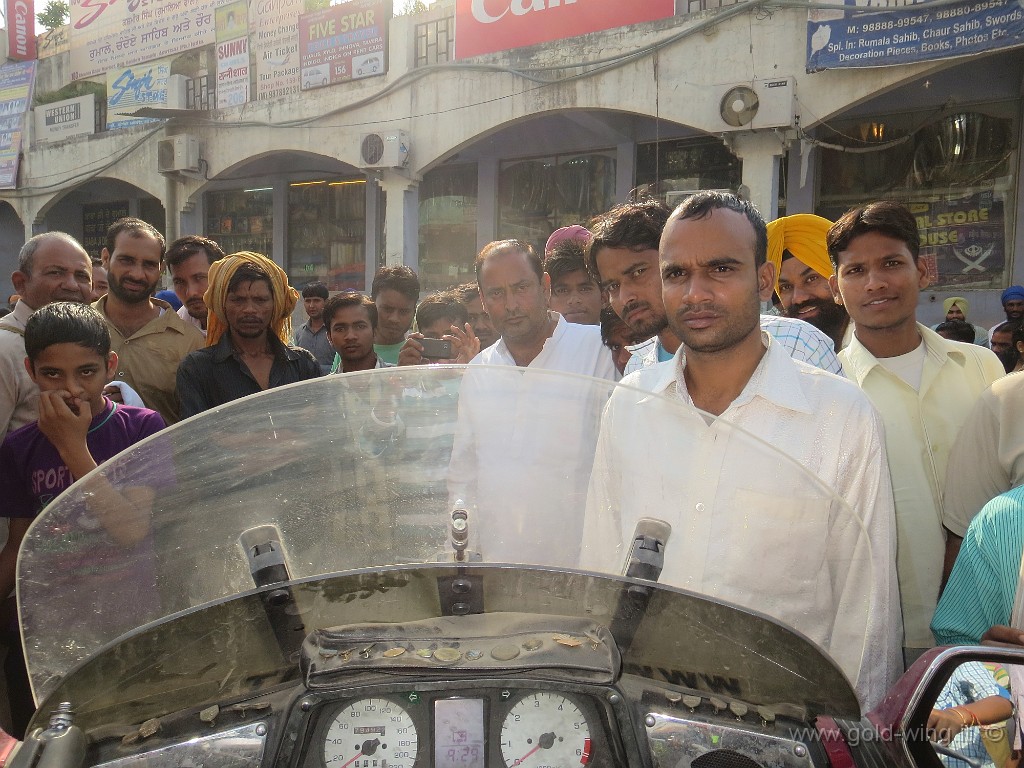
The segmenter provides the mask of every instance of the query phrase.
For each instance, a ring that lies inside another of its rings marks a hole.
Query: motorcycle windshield
[[[801,634],[822,650],[861,692],[883,687],[885,649],[897,642],[885,620],[896,588],[888,579],[889,541],[868,531],[889,529],[863,521],[838,494],[795,460],[751,433],[694,409],[669,390],[661,395],[593,379],[538,370],[479,366],[428,366],[330,376],[245,398],[196,416],[134,446],[96,469],[48,506],[27,532],[18,563],[18,603],[28,666],[37,702],[59,691],[74,668],[89,670],[90,697],[141,685],[139,695],[173,710],[175,690],[195,704],[195,686],[152,681],[190,675],[216,690],[243,678],[246,691],[297,675],[295,660],[281,654],[260,610],[257,587],[286,578],[292,582],[304,632],[359,621],[410,621],[443,614],[436,584],[461,556],[469,568],[493,574],[482,604],[455,610],[572,615],[610,623],[639,520],[650,517],[670,525],[658,590],[624,661],[635,668],[678,670],[678,656],[700,656],[702,671],[772,681],[771,696],[800,704],[851,701],[850,686],[803,640],[757,615],[762,614]],[[869,486],[878,457],[851,456],[844,445],[803,446]],[[145,660],[111,666],[125,645],[142,639]],[[452,524],[452,509],[465,509],[466,526]],[[213,649],[198,637],[231,644]]]

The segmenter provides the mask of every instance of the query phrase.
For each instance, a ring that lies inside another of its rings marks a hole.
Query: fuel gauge
[[[578,706],[567,698],[557,693],[537,692],[526,696],[516,702],[506,716],[501,728],[500,743],[503,760],[508,768],[523,766],[527,768],[568,768],[587,764],[590,758],[591,740],[590,728],[585,716]]]

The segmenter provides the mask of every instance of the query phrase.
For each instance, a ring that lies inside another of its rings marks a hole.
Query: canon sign
[[[487,9],[485,0],[472,0],[472,12],[475,19],[482,23],[493,23],[498,21],[510,12],[515,15],[521,16],[531,11],[540,11],[564,5],[574,4],[578,0],[548,0],[547,4],[542,0],[514,0],[496,16],[490,14]]]
[[[36,42],[34,32],[34,0],[6,0],[5,5],[8,22],[8,58],[14,60],[30,60],[36,58]]]
[[[632,24],[666,18],[674,14],[675,0],[643,0],[639,2],[623,2],[619,0],[456,0],[456,28],[455,59],[463,59],[488,53],[528,46]]]

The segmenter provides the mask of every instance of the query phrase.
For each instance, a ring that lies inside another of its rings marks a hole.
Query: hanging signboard
[[[161,107],[167,105],[168,84],[170,76],[170,61],[155,62],[112,70],[107,73],[107,128],[111,130],[152,122],[152,119],[144,118],[124,117],[142,107]]]
[[[8,43],[8,59],[20,61],[26,61],[36,58],[35,16],[33,0],[5,0],[5,13]]]
[[[298,18],[304,11],[304,0],[248,0],[248,20],[251,54],[256,76],[256,100],[269,99],[299,91]]]
[[[1004,193],[988,190],[983,192],[964,195],[946,195],[933,199],[909,202],[908,206],[916,219],[921,239],[921,258],[929,272],[933,289],[984,288],[998,288],[1005,285],[1007,228],[1004,212]]]
[[[247,0],[237,0],[216,9],[217,63],[217,78],[216,89],[218,109],[241,105],[249,101],[249,90],[251,74],[249,44],[247,21]]]
[[[6,64],[0,67],[0,189],[16,189],[21,152],[24,118],[31,104],[34,81],[36,60],[24,62]]]
[[[1016,0],[972,0],[927,10],[920,5],[901,5],[890,11],[866,13],[852,11],[862,5],[854,0],[845,0],[851,11],[809,11],[807,30],[807,72],[829,69],[900,65],[962,56],[1016,46],[1024,44],[1024,10]]]
[[[461,59],[538,44],[618,27],[667,18],[675,14],[675,0],[644,0],[640,2],[623,2],[619,0],[550,0],[546,3],[538,0],[456,0],[456,24],[455,59]]]
[[[332,84],[386,73],[388,22],[392,13],[392,3],[388,0],[353,0],[299,17],[299,44],[302,91]]]
[[[71,80],[75,80],[194,49],[215,43],[214,0],[132,0],[108,3],[104,0],[71,0]]]
[[[76,136],[87,135],[95,133],[95,97],[92,93],[84,96],[37,106],[33,110],[35,117],[35,138],[39,141],[57,141]]]

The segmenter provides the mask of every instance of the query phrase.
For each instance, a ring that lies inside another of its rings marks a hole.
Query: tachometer
[[[412,768],[417,755],[418,737],[415,725],[406,710],[394,702],[387,699],[370,697],[352,702],[339,711],[327,730],[323,753],[325,766],[329,768]]]
[[[566,697],[553,693],[539,692],[525,696],[512,707],[502,723],[500,741],[502,757],[508,768],[523,766],[527,768],[566,768],[588,764],[590,757],[591,740],[589,724],[580,708]]]

